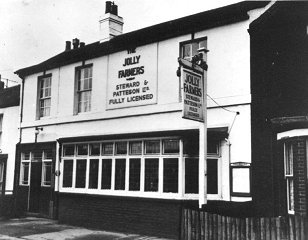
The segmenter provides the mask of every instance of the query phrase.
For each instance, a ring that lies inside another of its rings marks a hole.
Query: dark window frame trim
[[[87,68],[92,67],[92,79],[93,77],[93,63],[86,64],[83,62],[81,63],[83,64],[75,67],[74,91],[74,100],[73,115],[77,115],[79,114],[78,107],[78,93],[82,91],[80,91],[78,89],[78,80],[80,75],[80,71],[83,69]],[[92,91],[93,87],[93,85],[91,89],[92,90],[84,90],[87,91]]]
[[[36,105],[36,120],[40,120],[42,117],[40,115],[40,99],[41,101],[40,95],[41,83],[42,79],[50,77],[51,78],[50,87],[51,89],[52,85],[52,73],[47,73],[49,74],[44,73],[43,74],[37,77],[37,88]],[[51,99],[51,95],[49,98]],[[48,98],[43,98],[46,99]]]

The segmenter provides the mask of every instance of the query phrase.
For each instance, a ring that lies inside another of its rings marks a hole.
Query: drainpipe
[[[229,201],[231,201],[231,185],[230,185],[232,181],[231,180],[231,169],[230,171],[231,167],[230,169],[231,165],[230,167],[231,163],[231,143],[229,139],[230,138],[226,138],[224,139],[226,142],[227,147],[228,145],[228,160],[229,176]]]
[[[19,144],[21,143],[22,139],[22,135],[21,124],[23,120],[23,106],[24,100],[23,102],[24,94],[24,85],[25,81],[24,77],[22,77],[18,76],[22,79],[21,92],[20,107],[20,119],[19,134],[20,135],[19,138]]]

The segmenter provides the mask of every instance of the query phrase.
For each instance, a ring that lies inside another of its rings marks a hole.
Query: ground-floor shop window
[[[63,143],[61,166],[60,191],[100,194],[126,194],[134,196],[141,196],[140,191],[145,196],[185,197],[198,197],[199,185],[199,152],[198,141],[190,141],[188,146],[181,138],[157,138],[153,139],[140,139],[99,142],[81,143]],[[219,148],[219,143],[217,140],[212,148],[214,153],[209,155],[207,162],[208,182],[208,194],[212,194],[217,196],[220,192],[220,165],[221,158]]]

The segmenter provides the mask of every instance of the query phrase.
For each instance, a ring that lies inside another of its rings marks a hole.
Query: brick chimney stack
[[[105,15],[99,20],[100,28],[100,42],[103,42],[108,41],[112,38],[123,33],[123,26],[124,22],[122,17],[118,16],[118,6],[113,3],[115,2],[107,1],[106,0],[106,4]]]

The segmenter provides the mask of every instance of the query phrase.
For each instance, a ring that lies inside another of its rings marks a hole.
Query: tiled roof
[[[19,106],[20,98],[20,85],[16,85],[16,86],[11,87],[0,90],[0,108],[4,108],[8,107]]]
[[[215,9],[188,16],[159,24],[131,32],[117,36],[107,42],[95,42],[80,48],[67,51],[61,53],[41,63],[40,64],[17,70],[15,73],[22,77],[73,63],[106,55],[119,51],[125,50],[131,47],[136,47],[182,35],[229,24],[249,19],[247,12],[254,9],[263,7],[267,5],[269,1],[245,1],[242,2]]]

